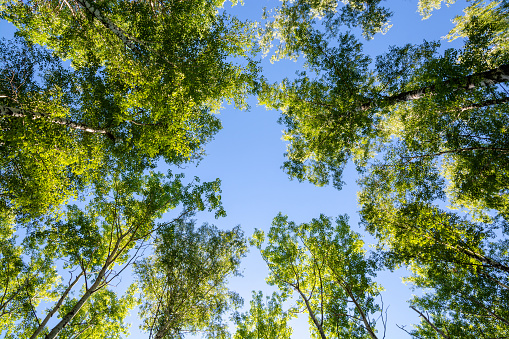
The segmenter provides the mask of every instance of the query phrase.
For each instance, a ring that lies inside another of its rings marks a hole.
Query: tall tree
[[[340,31],[349,23],[342,21],[335,6],[314,11],[324,18],[322,28],[318,29],[319,22],[290,30],[284,28],[295,21],[295,15],[278,13],[273,22],[284,22],[269,30],[267,37],[273,37],[276,28],[277,37],[284,41],[284,50],[292,49],[281,56],[303,55],[310,71],[301,73],[295,80],[285,80],[278,84],[265,84],[260,97],[267,106],[282,109],[281,122],[286,125],[285,138],[289,143],[285,171],[292,177],[322,185],[332,182],[336,187],[341,187],[341,173],[346,162],[352,158],[361,169],[375,152],[385,150],[392,140],[404,139],[407,146],[419,145],[430,150],[419,155],[442,155],[447,153],[466,160],[473,156],[478,160],[489,152],[503,158],[506,146],[503,131],[496,127],[488,130],[490,123],[503,126],[508,97],[502,85],[509,80],[507,48],[507,5],[503,2],[475,2],[466,9],[466,15],[455,19],[457,26],[450,34],[450,38],[461,37],[466,39],[465,48],[461,50],[450,49],[441,54],[439,42],[426,42],[419,46],[392,47],[385,55],[378,57],[374,66],[370,58],[362,52],[362,43],[352,33]],[[468,117],[481,116],[491,117],[490,122]],[[327,24],[331,18],[336,18],[337,25]],[[498,133],[487,138],[485,133]],[[469,173],[473,179],[478,173]],[[312,7],[312,2],[303,2]]]
[[[256,293],[253,290],[249,311],[241,314],[237,314],[234,318],[236,325],[235,339],[269,339],[274,338],[289,339],[293,332],[292,328],[290,327],[289,322],[292,318],[296,316],[296,310],[283,311],[283,303],[286,298],[275,292],[270,297],[266,296],[266,303],[264,303],[262,290]]]
[[[100,107],[107,104],[108,99],[107,94],[93,106],[87,106],[83,101],[87,100],[78,91],[87,81],[85,72],[74,72],[66,70],[58,59],[49,53],[18,38],[12,41],[0,41],[0,127],[2,131],[0,138],[0,171],[1,175],[0,190],[0,214],[11,213],[19,217],[36,217],[72,197],[76,197],[79,191],[91,182],[94,177],[93,171],[98,169],[103,162],[101,158],[111,145],[111,141],[104,136],[108,134],[104,129],[99,119],[107,120],[107,116],[99,117],[104,111]]]
[[[11,50],[12,45],[2,47],[2,86],[0,94],[0,117],[9,132],[0,146],[9,156],[1,169],[7,174],[2,185],[5,208],[17,208],[17,214],[30,204],[59,204],[74,193],[69,187],[87,184],[86,168],[96,170],[113,159],[136,166],[154,166],[161,157],[169,164],[180,164],[203,156],[203,146],[222,126],[213,113],[219,110],[223,101],[233,102],[240,107],[246,107],[245,97],[253,88],[258,66],[250,58],[250,51],[254,50],[253,26],[219,11],[223,1],[190,1],[132,2],[126,1],[99,3],[84,0],[61,3],[52,1],[34,2],[8,1],[0,4],[0,16],[11,21],[20,29],[18,33],[29,41],[49,47],[58,58],[71,59],[73,70],[64,69],[52,54],[27,45]],[[47,159],[60,159],[50,165]],[[43,214],[45,206],[38,206]]]
[[[84,1],[68,1],[65,6],[53,1],[30,3],[14,1],[5,4],[2,9],[3,17],[11,21],[20,29],[20,33],[31,41],[47,46],[63,59],[71,59],[74,68],[89,67],[90,63],[104,68],[100,71],[110,85],[108,89],[118,109],[113,114],[109,128],[131,130],[127,137],[134,140],[137,148],[151,157],[162,156],[169,162],[174,161],[175,154],[187,157],[199,151],[202,143],[210,138],[220,127],[219,121],[210,113],[218,110],[224,100],[243,106],[253,75],[256,71],[256,65],[248,60],[241,66],[231,61],[236,57],[246,58],[253,45],[253,37],[250,25],[218,11],[224,1],[184,1],[137,2],[121,1],[104,3]]]
[[[134,287],[129,288],[124,296],[119,296],[110,287],[125,269],[141,254],[147,243],[157,230],[171,225],[191,216],[197,211],[208,209],[216,212],[217,216],[224,215],[218,195],[219,181],[183,185],[181,175],[165,177],[154,173],[143,176],[130,172],[108,174],[95,189],[93,198],[85,209],[69,205],[62,219],[52,218],[25,228],[26,234],[18,250],[18,258],[7,268],[2,268],[2,282],[6,282],[1,311],[12,321],[0,329],[7,336],[21,338],[38,338],[73,337],[80,335],[120,337],[127,329],[123,319],[127,313],[136,303]],[[174,215],[173,221],[164,222],[158,221],[166,212],[181,206],[181,212]],[[65,281],[59,276],[69,272]],[[16,273],[14,265],[19,266]]]
[[[257,229],[253,238],[254,243],[260,251],[270,271],[267,283],[277,286],[285,299],[294,294],[297,295],[297,307],[308,314],[311,333],[313,338],[378,338],[374,325],[373,315],[381,310],[374,300],[380,295],[381,287],[371,279],[375,276],[375,263],[366,257],[359,235],[351,231],[348,225],[346,216],[337,217],[335,225],[331,219],[322,215],[308,223],[298,225],[288,220],[287,216],[279,214],[274,220],[268,236],[268,244],[263,247],[265,234]]]
[[[203,333],[208,338],[229,338],[227,325],[222,318],[223,314],[241,306],[242,300],[237,294],[229,289],[227,285],[229,277],[240,275],[238,267],[247,250],[242,231],[237,227],[230,231],[220,231],[216,227],[206,224],[196,229],[193,221],[181,221],[157,229],[157,237],[154,243],[154,254],[136,263],[135,270],[141,293],[140,297],[141,309],[140,315],[143,322],[142,328],[149,334],[149,338],[168,338],[183,337],[187,334]]]

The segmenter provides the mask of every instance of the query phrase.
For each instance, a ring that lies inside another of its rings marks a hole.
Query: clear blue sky
[[[341,192],[329,187],[315,187],[308,183],[291,182],[280,168],[284,160],[285,144],[281,139],[283,126],[277,124],[278,113],[257,105],[253,97],[250,112],[242,112],[226,106],[220,114],[224,128],[206,148],[207,155],[197,168],[191,165],[183,171],[187,177],[198,176],[204,181],[218,178],[222,180],[222,200],[228,216],[215,221],[212,216],[204,214],[196,216],[199,221],[212,223],[221,228],[232,228],[240,223],[246,235],[250,236],[255,228],[267,231],[273,218],[280,212],[288,215],[291,220],[299,223],[308,221],[322,213],[329,216],[335,216],[347,213],[350,217],[350,224],[353,230],[364,233],[358,225],[356,194],[357,188],[355,183],[357,176],[352,167],[347,168],[344,179],[346,184]],[[390,45],[402,45],[408,43],[421,43],[423,39],[431,40],[438,39],[447,34],[452,27],[451,19],[465,7],[464,1],[434,12],[431,18],[423,21],[417,12],[417,2],[408,0],[387,1],[387,6],[395,12],[392,20],[393,27],[385,36],[377,35],[374,40],[366,44],[365,52],[373,56],[385,52]],[[389,306],[388,317],[387,338],[396,339],[410,337],[395,325],[409,325],[418,321],[417,316],[408,307],[407,301],[413,293],[400,281],[404,271],[380,273],[378,281],[387,289],[383,295],[385,307]],[[270,291],[264,280],[267,275],[266,267],[256,249],[252,249],[242,263],[244,278],[231,279],[231,288],[242,295],[248,308],[252,290]],[[293,76],[301,64],[290,61],[284,61],[271,65],[266,57],[262,62],[265,75],[272,81]],[[273,0],[245,0],[245,6],[231,9],[226,5],[227,10],[244,18],[259,20],[263,7],[274,7],[278,2]],[[307,319],[299,318],[295,323],[293,339],[309,338]],[[9,24],[0,21],[0,34],[7,37],[13,34]],[[131,329],[131,338],[144,338],[135,325]],[[368,237],[364,240],[369,244],[373,240]]]

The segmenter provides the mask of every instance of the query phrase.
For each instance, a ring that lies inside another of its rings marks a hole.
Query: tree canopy
[[[2,168],[9,168],[5,183],[7,200],[3,205],[27,207],[13,187],[25,186],[33,196],[30,200],[52,202],[47,193],[68,196],[76,192],[54,191],[77,185],[76,178],[86,184],[87,167],[97,173],[102,162],[115,161],[142,169],[154,167],[160,157],[170,164],[181,164],[203,155],[203,146],[222,126],[214,115],[223,101],[233,102],[239,107],[245,107],[245,95],[252,90],[257,67],[248,55],[254,47],[252,26],[220,12],[216,9],[222,2],[199,1],[146,3],[119,2],[99,5],[86,2],[74,2],[63,7],[55,2],[26,3],[13,1],[1,3],[1,16],[10,20],[19,28],[18,35],[51,49],[53,53],[31,46],[5,46],[2,67],[2,119],[11,133],[19,135],[4,135],[11,142],[25,138],[34,142],[25,144],[25,150],[14,144],[9,157],[22,161],[7,164]],[[42,138],[57,133],[52,139],[39,142],[24,133],[36,133],[42,124],[52,131],[37,134]],[[42,159],[60,157],[47,171],[40,168]],[[63,69],[60,59],[71,60],[72,70]],[[13,128],[18,124],[23,125],[28,119],[32,127],[19,129]],[[37,166],[29,162],[39,156]]]
[[[373,281],[376,264],[364,256],[363,242],[359,239],[359,235],[351,231],[347,223],[347,217],[341,215],[334,224],[331,219],[322,215],[308,223],[297,225],[293,222],[288,221],[288,217],[279,214],[274,220],[268,236],[268,244],[263,247],[265,235],[263,231],[256,231],[252,241],[260,251],[269,268],[270,272],[267,282],[278,287],[282,292],[283,299],[295,293],[297,297],[296,308],[293,312],[303,311],[309,315],[312,338],[366,338],[377,339],[374,320],[371,315],[382,310],[374,301],[379,295],[382,288]]]
[[[330,18],[336,18],[335,23],[350,26],[350,22],[341,20],[341,12],[334,7],[320,7],[323,19],[291,31],[284,28],[295,23],[295,14],[282,14],[269,25],[269,34],[273,34],[273,26],[281,37],[283,49],[275,56],[292,57],[297,54],[305,58],[308,71],[299,73],[295,79],[272,84],[264,83],[261,94],[262,103],[282,110],[281,123],[285,125],[284,137],[288,142],[287,160],[283,167],[290,177],[320,185],[332,184],[338,188],[342,187],[344,166],[352,159],[359,172],[361,216],[363,227],[378,238],[378,250],[387,268],[408,267],[413,273],[408,279],[416,288],[424,288],[431,292],[412,300],[413,309],[422,317],[422,323],[411,334],[417,338],[504,337],[507,323],[507,223],[507,129],[509,65],[507,42],[508,4],[504,1],[473,1],[464,10],[464,15],[456,17],[447,38],[465,40],[460,49],[443,49],[439,41],[425,41],[419,45],[391,46],[386,53],[373,59],[362,53],[362,40],[329,24]],[[420,1],[419,9],[425,18],[440,6],[440,2]],[[455,211],[443,210],[443,201],[447,201]]]
[[[128,335],[127,314],[137,307],[142,329],[151,338],[177,338],[200,334],[208,338],[231,338],[227,315],[236,326],[234,338],[291,338],[293,318],[306,313],[312,338],[385,338],[386,317],[378,271],[407,268],[406,281],[419,292],[408,303],[422,321],[406,332],[414,338],[503,338],[509,336],[509,129],[509,1],[470,0],[444,38],[462,42],[459,48],[446,48],[441,40],[390,46],[380,55],[367,55],[364,44],[391,29],[391,3],[379,1],[281,0],[259,18],[245,22],[224,9],[225,0],[154,1],[50,0],[39,1],[1,0],[0,17],[17,26],[16,39],[0,41],[0,335],[6,338],[120,338]],[[193,218],[198,211],[211,211],[216,218],[227,215],[221,204],[220,181],[187,180],[174,169],[200,160],[205,154],[205,146],[223,126],[216,115],[224,103],[246,110],[252,94],[267,108],[279,110],[287,151],[282,168],[290,178],[341,189],[346,179],[342,173],[351,161],[356,166],[361,225],[377,242],[369,252],[359,234],[350,228],[346,214],[333,219],[324,215],[300,224],[280,212],[267,231],[256,230],[249,243],[258,249],[269,270],[267,283],[278,290],[266,298],[263,291],[254,292],[249,311],[241,312],[242,298],[228,286],[228,278],[241,276],[240,262],[247,252],[247,240],[239,225],[228,232],[206,223],[199,227]],[[258,59],[271,54],[271,61],[302,60],[296,75],[270,83]],[[420,0],[416,8],[424,20],[454,1]],[[124,288],[115,286],[128,271],[134,273]],[[157,172],[161,163],[172,168],[166,175]]]

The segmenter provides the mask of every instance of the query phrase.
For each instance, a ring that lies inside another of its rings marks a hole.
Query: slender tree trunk
[[[77,123],[67,119],[54,117],[48,114],[44,113],[34,112],[30,112],[23,109],[16,108],[4,106],[0,105],[0,116],[7,116],[19,118],[25,118],[27,117],[33,120],[41,118],[52,123],[58,124],[75,130],[79,130],[84,131],[89,133],[100,134],[105,134],[109,138],[115,141],[114,137],[109,131],[101,129],[96,129],[83,124]]]
[[[333,268],[333,272],[336,277],[336,282],[346,291],[348,295],[352,300],[360,314],[365,327],[369,334],[372,339],[378,339],[372,328],[364,311],[352,291],[347,284],[342,278],[342,277],[338,275],[334,269]]]
[[[493,69],[483,72],[473,74],[460,79],[452,79],[442,82],[441,86],[447,87],[449,86],[463,89],[467,89],[467,90],[485,86],[493,85],[505,82],[509,82],[509,64],[505,64]],[[380,98],[384,105],[392,105],[400,102],[404,102],[419,99],[426,95],[435,93],[437,85],[430,85],[432,86],[424,87],[419,89],[403,92],[391,96]],[[372,108],[375,104],[372,100],[360,106],[360,110],[366,110]]]
[[[118,253],[117,254],[118,246],[118,242],[115,247],[114,251],[111,252],[102,268],[98,274],[94,283],[89,287],[78,301],[66,315],[62,319],[45,337],[45,339],[55,339],[62,330],[76,315],[92,295],[94,293],[98,290],[103,282],[103,278],[105,277],[109,267],[114,261],[114,259]]]
[[[134,41],[146,47],[144,43],[138,40],[124,31],[116,25],[109,19],[102,15],[101,13],[93,4],[86,0],[75,0],[90,13],[108,29],[112,32],[128,47],[133,51],[140,54],[140,48],[132,41]]]
[[[154,335],[154,339],[160,339],[164,337],[164,335],[166,335],[170,326],[172,323],[172,321],[167,321],[164,326],[161,326],[158,330],[155,336]]]
[[[108,29],[120,39],[126,46],[139,55],[142,51],[138,45],[143,46],[147,52],[149,52],[154,55],[157,55],[160,59],[169,64],[175,67],[176,65],[172,62],[168,60],[165,56],[153,50],[148,43],[136,38],[123,30],[119,27],[112,21],[106,17],[102,15],[100,11],[91,3],[87,0],[75,0],[90,13]]]
[[[84,294],[80,299],[74,306],[62,319],[45,337],[45,339],[51,339],[55,338],[61,331],[74,317],[78,313],[82,307],[88,300],[96,290],[98,286],[102,283],[102,279],[105,275],[107,269],[107,265],[105,265],[97,277],[93,285],[88,288]]]
[[[296,289],[303,299],[305,303],[309,314],[318,330],[322,339],[326,339],[325,332],[324,334],[323,328],[316,318],[316,317],[312,309],[311,310],[311,305],[310,305],[308,300],[303,293],[298,287],[293,287]]]
[[[348,287],[349,286],[345,286],[345,289],[350,297],[351,298],[360,314],[363,321],[365,327],[372,339],[378,339],[373,330],[369,322],[365,313],[360,305],[352,292]]]
[[[490,258],[483,255],[470,250],[461,246],[459,246],[459,250],[463,253],[470,257],[479,261],[485,264],[487,264],[506,273],[507,274],[509,274],[509,267],[500,263],[497,261],[493,260]]]
[[[48,322],[55,313],[61,306],[66,297],[72,288],[79,280],[84,273],[82,271],[75,279],[67,288],[62,295],[55,306],[47,315],[43,321],[38,327],[35,331],[30,338],[31,339],[35,339],[40,333],[44,328]]]
[[[452,248],[457,251],[466,255],[467,256],[480,262],[491,266],[499,270],[509,274],[509,267],[500,263],[500,262],[494,260],[486,256],[471,250],[465,246],[460,244],[456,245],[452,245],[448,243],[443,241],[438,242],[446,247]],[[424,233],[423,235],[427,238],[433,241],[437,240],[433,237]],[[415,228],[417,227],[412,227]]]
[[[472,109],[485,107],[498,104],[508,103],[509,101],[509,96],[507,96],[500,98],[496,99],[488,100],[468,106],[462,107],[461,106],[460,111],[463,111]]]
[[[507,325],[509,325],[509,320],[506,319],[500,316],[495,313],[482,302],[478,301],[476,298],[470,297],[466,297],[462,296],[463,298],[473,302],[478,305],[485,309],[491,316]]]
[[[509,290],[509,286],[505,284],[497,279],[492,277],[491,275],[484,272],[482,272],[480,273],[496,283],[497,285],[501,286],[501,287]]]

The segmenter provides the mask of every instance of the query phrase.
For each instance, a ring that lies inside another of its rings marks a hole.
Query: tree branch
[[[50,319],[56,312],[61,306],[66,297],[72,288],[79,280],[84,273],[83,274],[83,270],[75,279],[75,280],[71,282],[67,288],[61,296],[57,303],[51,310],[44,319],[39,325],[30,338],[31,339],[35,339],[44,328]]]
[[[49,122],[61,125],[75,130],[79,130],[90,133],[99,134],[104,134],[110,139],[115,142],[115,137],[109,131],[100,129],[96,129],[83,124],[78,123],[67,119],[61,118],[57,118],[45,113],[35,112],[30,112],[23,109],[16,108],[4,106],[0,105],[0,116],[7,116],[19,118],[29,118],[33,120],[37,119],[42,118]]]
[[[412,309],[420,315],[431,327],[445,339],[452,339],[448,336],[434,325],[427,317],[413,306],[410,306],[411,310]]]
[[[493,85],[509,81],[509,64],[505,64],[496,68],[483,72],[475,73],[460,79],[451,79],[444,81],[440,84],[440,87],[448,87],[460,89],[470,90],[475,88]],[[422,98],[423,96],[436,93],[437,85],[431,85],[419,89],[403,92],[390,96],[384,96],[380,99],[376,101],[388,106],[402,102],[410,101]],[[375,100],[371,100],[360,106],[359,110],[366,110],[375,107]]]

